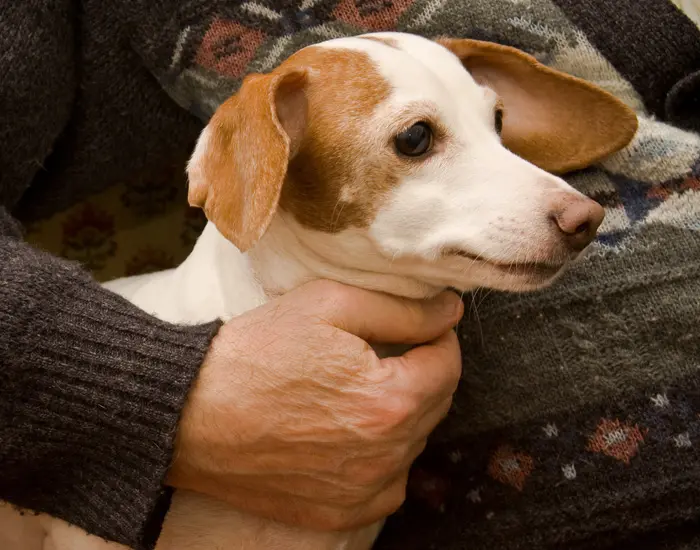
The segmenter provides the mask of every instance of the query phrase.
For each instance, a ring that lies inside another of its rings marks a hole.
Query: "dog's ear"
[[[492,43],[473,40],[443,38],[436,41],[455,54],[478,83],[492,89],[499,95],[504,107],[502,139],[505,146],[517,155],[550,172],[562,173],[586,167],[621,149],[631,141],[637,130],[637,118],[634,112],[614,96],[585,81],[547,67],[531,56],[517,49]]]
[[[244,81],[238,93],[223,103],[215,113],[200,137],[188,167],[190,205],[203,208],[209,221],[213,222],[221,233],[242,251],[248,250],[262,237],[269,225],[276,210],[289,162],[299,145],[305,131],[307,112],[307,102],[305,92],[307,73],[304,69],[295,69],[262,75],[250,75]]]

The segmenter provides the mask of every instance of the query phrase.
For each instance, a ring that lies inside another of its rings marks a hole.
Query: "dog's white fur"
[[[392,88],[391,96],[376,108],[362,124],[368,134],[380,136],[396,131],[387,125],[405,106],[427,103],[450,132],[450,145],[392,188],[368,227],[354,227],[332,234],[303,227],[290,213],[279,209],[261,240],[248,253],[241,253],[210,221],[187,260],[176,269],[109,282],[105,286],[161,319],[175,323],[197,323],[234,317],[312,279],[324,278],[413,298],[429,297],[450,286],[465,290],[480,286],[509,290],[527,290],[547,284],[579,252],[567,249],[550,213],[554,203],[595,205],[561,180],[504,149],[494,127],[495,92],[476,83],[455,56],[438,44],[416,36],[388,33],[377,36],[390,40],[398,47],[360,38],[335,39],[316,47],[356,51],[366,53]],[[179,490],[175,496],[157,550],[277,550],[369,549],[380,528],[379,524],[351,533],[320,533],[289,527],[244,514],[217,500]],[[6,550],[116,550],[124,547],[85,534],[82,530],[46,516],[20,515],[0,502],[0,547]],[[201,136],[189,166],[197,166],[213,145],[209,128]],[[557,267],[544,275],[530,264],[551,264]],[[477,258],[444,254],[451,249],[467,251]]]

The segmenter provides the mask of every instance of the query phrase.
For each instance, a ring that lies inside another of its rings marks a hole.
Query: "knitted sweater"
[[[0,209],[0,442],[0,499],[25,508],[64,518],[106,538],[148,548],[156,539],[170,499],[163,482],[170,463],[177,422],[186,396],[218,324],[189,327],[170,326],[146,314],[123,299],[104,290],[77,266],[32,249],[18,241],[8,216]]]
[[[1,12],[0,159],[0,203],[21,220],[34,220],[118,181],[182,165],[202,124],[249,72],[269,70],[299,47],[333,37],[384,29],[491,40],[527,50],[545,63],[605,87],[640,113],[640,132],[632,144],[599,166],[570,176],[568,181],[606,206],[606,221],[591,253],[551,289],[522,296],[479,292],[466,297],[469,312],[460,327],[465,370],[454,408],[413,470],[406,506],[389,521],[377,547],[408,549],[694,547],[700,472],[700,387],[698,383],[700,297],[700,136],[700,32],[667,0],[328,0],[231,2],[226,0],[24,0]],[[98,288],[74,266],[32,250],[13,237],[0,237],[0,498],[59,516],[109,539],[146,548],[156,535],[163,508],[160,484],[170,457],[178,413],[214,327],[175,328],[158,322]],[[15,226],[5,217],[0,227],[7,236]]]

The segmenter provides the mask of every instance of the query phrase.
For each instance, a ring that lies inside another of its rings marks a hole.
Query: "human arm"
[[[317,528],[341,528],[367,523],[393,511],[402,502],[408,468],[423,446],[428,434],[446,412],[459,376],[460,361],[455,336],[448,330],[462,315],[458,298],[448,296],[449,312],[442,311],[440,300],[421,304],[322,282],[305,288],[228,323],[214,342],[184,413],[175,460],[168,479],[173,485],[202,491],[231,501],[248,511]],[[0,497],[21,506],[55,515],[102,537],[140,548],[154,544],[169,500],[163,484],[172,457],[175,432],[181,409],[217,324],[186,328],[163,324],[103,289],[73,265],[34,250],[15,239],[2,236],[0,250],[0,357],[1,361],[0,450]],[[419,347],[403,357],[379,360],[361,338],[386,342],[437,340],[433,345]],[[304,475],[289,476],[281,492],[269,462],[272,458],[288,473],[304,468]],[[303,438],[293,432],[299,414],[309,422]],[[250,436],[267,432],[269,441]],[[280,454],[280,444],[292,450]]]
[[[18,239],[18,227],[4,210],[0,210],[0,358],[0,498],[18,506],[50,514],[73,523],[94,534],[138,548],[150,546],[158,534],[169,497],[163,483],[172,458],[176,428],[185,399],[219,323],[188,327],[165,324],[101,287],[77,266],[34,249]]]
[[[0,109],[4,115],[0,121],[0,473],[0,500],[60,517],[93,533],[137,547],[147,545],[157,534],[168,499],[162,483],[170,463],[179,413],[218,324],[185,328],[164,324],[103,289],[79,267],[39,251],[22,242],[20,225],[8,214],[17,208],[37,173],[51,168],[47,158],[71,116],[77,87],[75,49],[75,3],[69,0],[12,3],[0,11],[2,38]]]

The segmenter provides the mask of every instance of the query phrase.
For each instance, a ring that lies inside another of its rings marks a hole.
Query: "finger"
[[[426,439],[434,430],[447,416],[451,408],[453,399],[451,395],[442,401],[436,406],[425,413],[414,428],[413,435],[417,438],[422,438]]]
[[[328,510],[333,511],[335,507],[313,501],[302,496],[282,491],[276,491],[253,489],[239,484],[229,485],[219,484],[212,486],[206,494],[223,501],[250,514],[292,525],[297,525],[308,528],[319,529],[325,528],[325,520]]]
[[[407,470],[382,492],[360,506],[346,504],[332,505],[315,503],[303,498],[289,496],[279,497],[273,494],[265,494],[238,488],[231,492],[212,495],[254,515],[291,525],[323,531],[335,531],[355,529],[369,525],[388,516],[399,508],[405,499],[408,474]]]
[[[461,354],[457,335],[450,330],[431,343],[414,348],[399,357],[392,357],[381,360],[383,365],[388,366],[395,372],[396,381],[404,387],[403,391],[430,406],[452,395],[456,389],[461,376],[462,368]]]
[[[369,504],[361,509],[355,518],[350,520],[348,528],[356,528],[365,526],[380,520],[384,519],[398,510],[404,502],[406,497],[406,490],[408,479],[408,469],[406,469],[383,491],[378,494]]]
[[[407,476],[410,469],[413,463],[422,453],[425,449],[427,444],[427,436],[418,440],[411,445],[397,470],[398,470],[399,474],[391,479],[388,479],[384,486],[387,487],[392,484],[404,474]]]
[[[334,477],[328,476],[296,474],[267,474],[265,478],[263,487],[258,479],[248,479],[245,475],[235,481],[236,492],[240,495],[241,490],[253,492],[259,492],[263,489],[268,498],[282,500],[287,499],[307,502],[309,506],[314,505],[323,505],[343,507],[348,507],[366,503],[372,493],[370,489],[358,491],[349,483],[342,483]]]
[[[310,292],[323,292],[324,299],[316,302],[322,307],[321,315],[331,324],[370,342],[416,344],[433,340],[452,328],[458,323],[463,313],[463,304],[459,296],[450,291],[443,292],[434,298],[422,301],[396,297],[383,293],[375,292],[324,281],[324,285],[307,285],[306,290]]]

